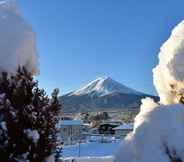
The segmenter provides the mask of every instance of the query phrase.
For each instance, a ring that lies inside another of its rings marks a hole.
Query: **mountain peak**
[[[68,94],[71,96],[74,95],[88,95],[95,96],[93,95],[100,96],[104,96],[109,94],[116,93],[132,94],[141,95],[142,93],[132,89],[126,86],[125,86],[118,82],[112,79],[111,77],[107,76],[102,76],[104,77],[100,77],[93,81],[89,83],[85,86],[78,90],[74,91]]]
[[[102,80],[106,80],[111,79],[112,81],[112,78],[108,76],[100,76],[102,77],[98,77],[97,79]]]
[[[107,76],[101,76],[103,77],[99,77],[91,82],[90,83],[97,81],[101,81],[102,82],[108,80],[113,80],[111,77]]]

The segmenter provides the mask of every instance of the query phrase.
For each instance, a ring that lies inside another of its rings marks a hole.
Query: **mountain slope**
[[[69,96],[76,95],[83,95],[90,94],[100,96],[104,96],[113,93],[117,92],[119,93],[132,94],[141,95],[142,93],[136,91],[121,84],[114,80],[109,77],[101,77],[91,82],[85,86],[80,89],[75,91],[68,94]]]
[[[61,97],[60,99],[63,106],[63,111],[66,112],[80,112],[97,111],[101,111],[116,110],[127,108],[138,108],[140,104],[141,99],[145,97],[151,97],[157,99],[159,99],[157,97],[148,95],[125,86],[109,77],[101,77],[91,82],[85,86],[78,90],[74,91],[71,92]]]

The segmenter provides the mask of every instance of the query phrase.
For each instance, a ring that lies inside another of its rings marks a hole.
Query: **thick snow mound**
[[[38,60],[37,51],[36,47],[35,34],[32,30],[31,26],[24,20],[14,0],[3,0],[5,1],[0,1],[0,33],[1,37],[0,42],[0,72],[5,71],[9,73],[15,73],[19,66],[25,66],[26,69],[33,74],[37,74],[38,72]]]
[[[159,57],[159,63],[153,71],[154,84],[157,90],[160,97],[160,103],[158,104],[149,98],[142,100],[141,110],[139,114],[136,116],[134,126],[134,131],[128,135],[125,139],[122,147],[116,157],[114,162],[159,162],[184,161],[184,143],[182,142],[184,137],[184,105],[179,103],[184,100],[184,35],[184,21],[183,21],[174,28],[170,37],[163,45],[160,50]]]
[[[154,75],[154,84],[158,92],[161,99],[161,103],[166,105],[169,104],[178,103],[178,97],[180,93],[184,91],[184,40],[184,21],[183,21],[175,27],[170,37],[162,46],[160,50],[159,57],[159,63],[153,71]]]
[[[141,113],[136,117],[135,122],[135,127],[133,132],[127,136],[119,152],[116,157],[115,162],[170,162],[169,154],[170,156],[179,158],[184,162],[184,143],[182,142],[184,137],[184,105],[178,104],[167,106],[161,105],[154,108],[150,111],[145,112],[147,113]],[[146,108],[149,109],[149,107]]]

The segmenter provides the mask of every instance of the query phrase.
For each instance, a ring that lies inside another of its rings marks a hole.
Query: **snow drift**
[[[113,162],[113,157],[109,156],[105,157],[85,157],[71,158],[73,157],[69,158],[63,159],[62,158],[63,162],[73,162],[71,161],[80,162]]]
[[[160,50],[159,57],[159,63],[153,71],[154,84],[157,90],[160,97],[160,102],[165,105],[175,103],[179,102],[178,101],[178,97],[181,95],[179,94],[184,92],[184,21],[181,22],[181,23],[174,28],[170,37],[162,46]]]
[[[38,72],[38,58],[37,51],[36,47],[35,34],[32,30],[31,26],[24,20],[14,0],[3,0],[5,1],[0,1],[0,33],[1,37],[0,42],[0,72],[5,71],[9,73],[15,73],[19,66],[25,66],[26,69],[33,74],[37,74]]]
[[[184,135],[184,106],[180,104],[176,104],[168,106],[161,105],[156,107],[152,107],[152,110],[148,111],[147,110],[142,112],[136,117],[135,122],[135,127],[133,132],[127,136],[122,146],[117,155],[115,162],[172,162],[169,156],[176,157],[184,161],[184,151],[183,153],[184,147],[183,141]],[[144,108],[149,109],[149,106]]]
[[[139,114],[135,118],[134,130],[126,137],[121,149],[120,149],[115,158],[115,162],[184,162],[184,145],[183,141],[184,137],[184,105],[180,103],[182,97],[184,92],[184,21],[183,21],[174,28],[170,37],[163,45],[160,50],[159,57],[159,63],[153,71],[154,84],[157,90],[160,97],[160,103],[155,103],[152,99],[148,98],[142,100],[141,110]]]

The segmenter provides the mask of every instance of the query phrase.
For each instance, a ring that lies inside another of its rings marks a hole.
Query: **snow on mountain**
[[[120,110],[126,108],[139,108],[139,107],[141,103],[141,99],[146,97],[150,97],[158,101],[158,97],[147,94],[142,93],[123,85],[109,77],[100,77],[80,89],[69,93],[60,97],[60,101],[63,107],[62,107],[64,112],[81,112],[100,111],[115,110]]]
[[[72,96],[74,95],[78,96],[83,95],[90,95],[94,96],[95,95],[100,97],[114,93],[132,94],[138,95],[142,95],[143,93],[137,91],[127,87],[116,81],[109,77],[100,77],[93,81],[88,84],[80,89],[72,92],[68,94],[68,96]]]

